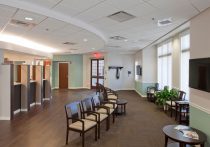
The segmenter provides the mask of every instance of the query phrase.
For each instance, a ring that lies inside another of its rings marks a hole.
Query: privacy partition
[[[0,120],[9,120],[13,117],[13,113],[10,112],[13,112],[13,65],[9,64],[3,64],[1,65],[0,66],[0,99]]]
[[[30,94],[30,66],[28,65],[21,65],[21,111],[29,111],[30,109],[30,104],[29,100]]]

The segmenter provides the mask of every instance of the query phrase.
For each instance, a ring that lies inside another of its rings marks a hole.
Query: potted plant
[[[160,106],[164,108],[165,111],[166,109],[166,101],[173,100],[175,100],[177,98],[178,94],[177,90],[173,89],[169,90],[169,88],[167,87],[165,88],[163,89],[165,90],[160,91],[155,94],[156,98],[156,103]]]

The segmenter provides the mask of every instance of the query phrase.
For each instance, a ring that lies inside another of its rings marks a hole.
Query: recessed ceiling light
[[[126,42],[128,42],[128,39],[123,40]]]
[[[83,41],[86,42],[89,40],[85,38],[84,37]]]
[[[25,17],[25,21],[26,20],[32,21],[34,19],[30,17]]]

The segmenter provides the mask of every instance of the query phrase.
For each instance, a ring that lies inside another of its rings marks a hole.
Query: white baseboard
[[[13,112],[14,115],[20,112],[22,110],[18,109],[14,111]]]
[[[147,96],[140,93],[135,89],[136,94],[137,93],[142,97],[146,98]]]
[[[10,117],[0,117],[0,120],[10,120]]]
[[[128,91],[132,90],[132,91],[136,89],[133,88],[123,88],[119,89],[115,89],[118,91],[123,90],[128,90]]]
[[[201,106],[194,103],[190,102],[190,106],[194,107],[208,114],[210,114],[210,110],[207,109]]]
[[[70,87],[67,89],[88,89],[90,88],[84,87]]]
[[[43,101],[50,101],[52,99],[50,98],[43,98]]]
[[[27,112],[29,110],[25,109],[21,109],[20,111],[23,112]]]
[[[33,103],[31,103],[30,106],[31,107],[35,106],[35,102]]]
[[[59,89],[59,87],[53,87],[52,90],[57,89]]]

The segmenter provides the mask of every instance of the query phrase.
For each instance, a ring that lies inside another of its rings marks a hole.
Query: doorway
[[[96,84],[98,83],[104,85],[104,59],[91,59],[91,89],[95,89],[96,88]]]
[[[68,89],[68,63],[59,63],[59,88],[62,89]]]

